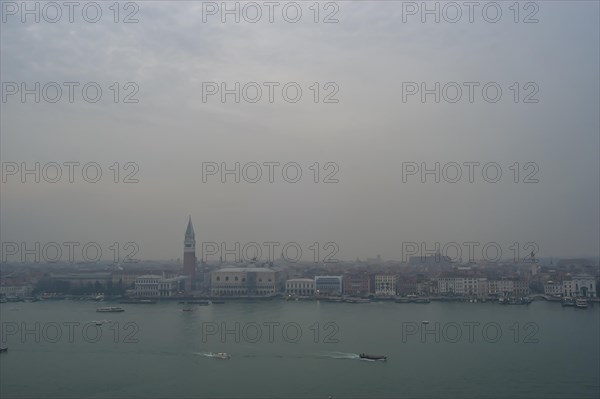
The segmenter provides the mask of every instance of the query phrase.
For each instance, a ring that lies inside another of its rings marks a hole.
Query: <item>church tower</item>
[[[195,234],[190,215],[185,235],[184,246],[184,250],[183,273],[190,279],[186,285],[187,291],[195,289],[196,275],[196,269]]]

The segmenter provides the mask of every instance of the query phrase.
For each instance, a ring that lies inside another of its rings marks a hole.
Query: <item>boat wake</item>
[[[207,357],[212,358],[217,358],[222,359],[227,358],[227,359],[231,356],[223,352],[218,353],[208,352],[193,352],[194,355]]]
[[[360,359],[360,358],[359,354],[352,353],[336,352],[330,352],[322,356],[335,359],[349,359],[351,360]]]
[[[207,357],[211,357],[209,358],[216,357],[216,353],[208,352],[193,352],[194,355],[202,356]]]

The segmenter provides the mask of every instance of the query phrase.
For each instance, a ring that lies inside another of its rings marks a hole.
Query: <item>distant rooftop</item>
[[[274,270],[268,268],[258,267],[241,267],[227,266],[217,270],[215,271],[222,272],[249,272],[247,271],[256,272],[274,272]]]

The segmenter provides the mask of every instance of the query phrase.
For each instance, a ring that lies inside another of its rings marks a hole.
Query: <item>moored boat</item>
[[[6,348],[0,348],[0,353],[5,352],[7,352],[8,348],[9,347],[4,347]]]
[[[572,307],[576,306],[576,304],[575,300],[571,297],[564,297],[562,301],[562,306],[567,307]]]
[[[344,300],[344,302],[349,303],[370,303],[371,301],[370,299],[362,298],[348,298]]]
[[[588,301],[582,298],[577,298],[575,303],[577,308],[587,308],[588,306]]]

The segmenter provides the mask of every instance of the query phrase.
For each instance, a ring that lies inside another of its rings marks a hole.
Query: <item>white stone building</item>
[[[396,285],[397,277],[394,275],[375,275],[375,294],[379,296],[396,296]]]
[[[297,278],[299,279],[290,279],[286,281],[286,292],[288,295],[305,296],[310,296],[314,295],[315,289],[315,283],[314,279]]]

